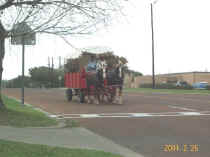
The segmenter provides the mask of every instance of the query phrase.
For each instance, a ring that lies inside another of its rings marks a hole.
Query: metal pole
[[[51,88],[55,87],[54,86],[54,58],[52,56],[52,63],[51,76]]]
[[[22,38],[22,105],[24,105],[24,74],[25,60],[25,48],[24,35]]]
[[[154,57],[154,36],[153,21],[153,5],[151,2],[150,6],[151,4],[151,23],[152,37],[152,87],[154,90],[155,86],[155,71],[154,66],[155,68]]]
[[[61,56],[59,56],[59,69],[61,69]]]

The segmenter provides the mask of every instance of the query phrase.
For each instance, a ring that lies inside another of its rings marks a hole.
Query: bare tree
[[[16,35],[13,33],[16,26],[21,23],[26,23],[31,28],[30,32],[23,32],[18,35],[27,34],[32,32],[43,33],[48,33],[62,36],[67,35],[85,34],[89,34],[93,32],[98,28],[104,23],[110,19],[112,13],[120,9],[120,0],[0,0],[0,87],[1,84],[3,68],[2,64],[5,53],[5,40],[10,37]],[[0,107],[4,106],[1,96],[1,88],[0,91]]]

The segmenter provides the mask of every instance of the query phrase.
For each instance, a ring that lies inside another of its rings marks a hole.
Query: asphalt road
[[[53,89],[49,90],[41,89],[26,89],[25,98],[27,102],[53,114],[95,114],[108,113],[111,115],[114,113],[146,113],[157,114],[160,116],[148,116],[130,117],[130,116],[118,118],[109,117],[107,118],[88,118],[76,119],[81,125],[98,134],[106,137],[121,145],[129,148],[134,151],[149,157],[209,157],[210,155],[210,95],[168,94],[153,93],[149,94],[139,93],[124,93],[124,105],[102,104],[98,105],[94,104],[79,104],[77,100],[68,103],[65,98],[65,93],[63,90]],[[6,89],[2,91],[7,95],[18,98],[20,98],[20,89]],[[209,113],[205,115],[198,115],[176,114],[174,113]]]

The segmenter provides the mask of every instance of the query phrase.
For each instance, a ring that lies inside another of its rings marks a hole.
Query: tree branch
[[[0,10],[4,10],[4,9],[8,8],[13,5],[13,1],[15,0],[7,0],[6,3],[5,3],[2,5],[0,5]]]

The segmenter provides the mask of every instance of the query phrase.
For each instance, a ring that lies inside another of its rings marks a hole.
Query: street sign
[[[26,22],[21,22],[23,23],[19,23],[14,26],[11,39],[11,44],[14,45],[23,45],[21,44],[28,45],[35,45],[36,43],[36,36],[34,31],[33,33],[33,31]],[[24,40],[24,44],[23,42]]]

